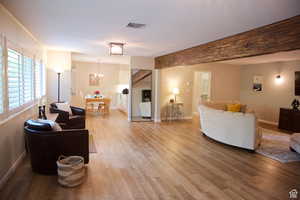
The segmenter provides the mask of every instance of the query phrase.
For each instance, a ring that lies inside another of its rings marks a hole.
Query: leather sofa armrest
[[[62,137],[62,143],[61,143],[63,151],[62,153],[65,155],[78,155],[84,157],[84,162],[87,164],[89,161],[89,131],[86,129],[68,129],[70,130],[65,130],[61,131]]]
[[[85,109],[80,108],[72,106],[70,106],[71,110],[73,115],[85,115]]]

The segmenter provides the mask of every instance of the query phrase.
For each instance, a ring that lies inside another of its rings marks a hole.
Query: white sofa
[[[261,139],[261,135],[257,125],[256,117],[254,113],[230,112],[223,110],[225,107],[225,103],[224,106],[220,104],[216,106],[211,106],[203,104],[200,104],[198,108],[199,110],[201,131],[207,136],[215,140],[226,144],[251,150],[255,150],[258,146]]]

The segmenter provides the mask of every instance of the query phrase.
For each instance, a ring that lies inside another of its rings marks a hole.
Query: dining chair
[[[99,112],[105,114],[109,114],[110,106],[110,102],[112,101],[108,98],[103,98],[101,102],[98,107]]]

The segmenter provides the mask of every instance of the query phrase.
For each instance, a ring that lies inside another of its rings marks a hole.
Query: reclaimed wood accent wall
[[[254,56],[292,50],[300,49],[300,15],[275,23],[261,27],[245,32],[241,33],[218,40],[201,45],[165,55],[161,56],[155,58],[155,68],[158,69],[175,66],[192,65],[197,64],[214,62]]]

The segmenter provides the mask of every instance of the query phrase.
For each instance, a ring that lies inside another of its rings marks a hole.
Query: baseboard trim
[[[154,121],[156,123],[160,123],[161,121],[161,119],[159,118],[155,118]]]
[[[184,120],[191,120],[194,118],[191,116],[184,116],[184,117],[177,119],[179,118],[168,118],[165,117],[159,120],[163,121],[169,121]]]
[[[268,121],[266,120],[258,119],[258,123],[259,122],[272,125],[277,126],[278,126],[278,123],[276,122]]]
[[[15,172],[17,168],[23,160],[24,159],[26,155],[26,151],[25,150],[13,164],[6,173],[0,180],[0,191],[2,188],[13,175]]]

